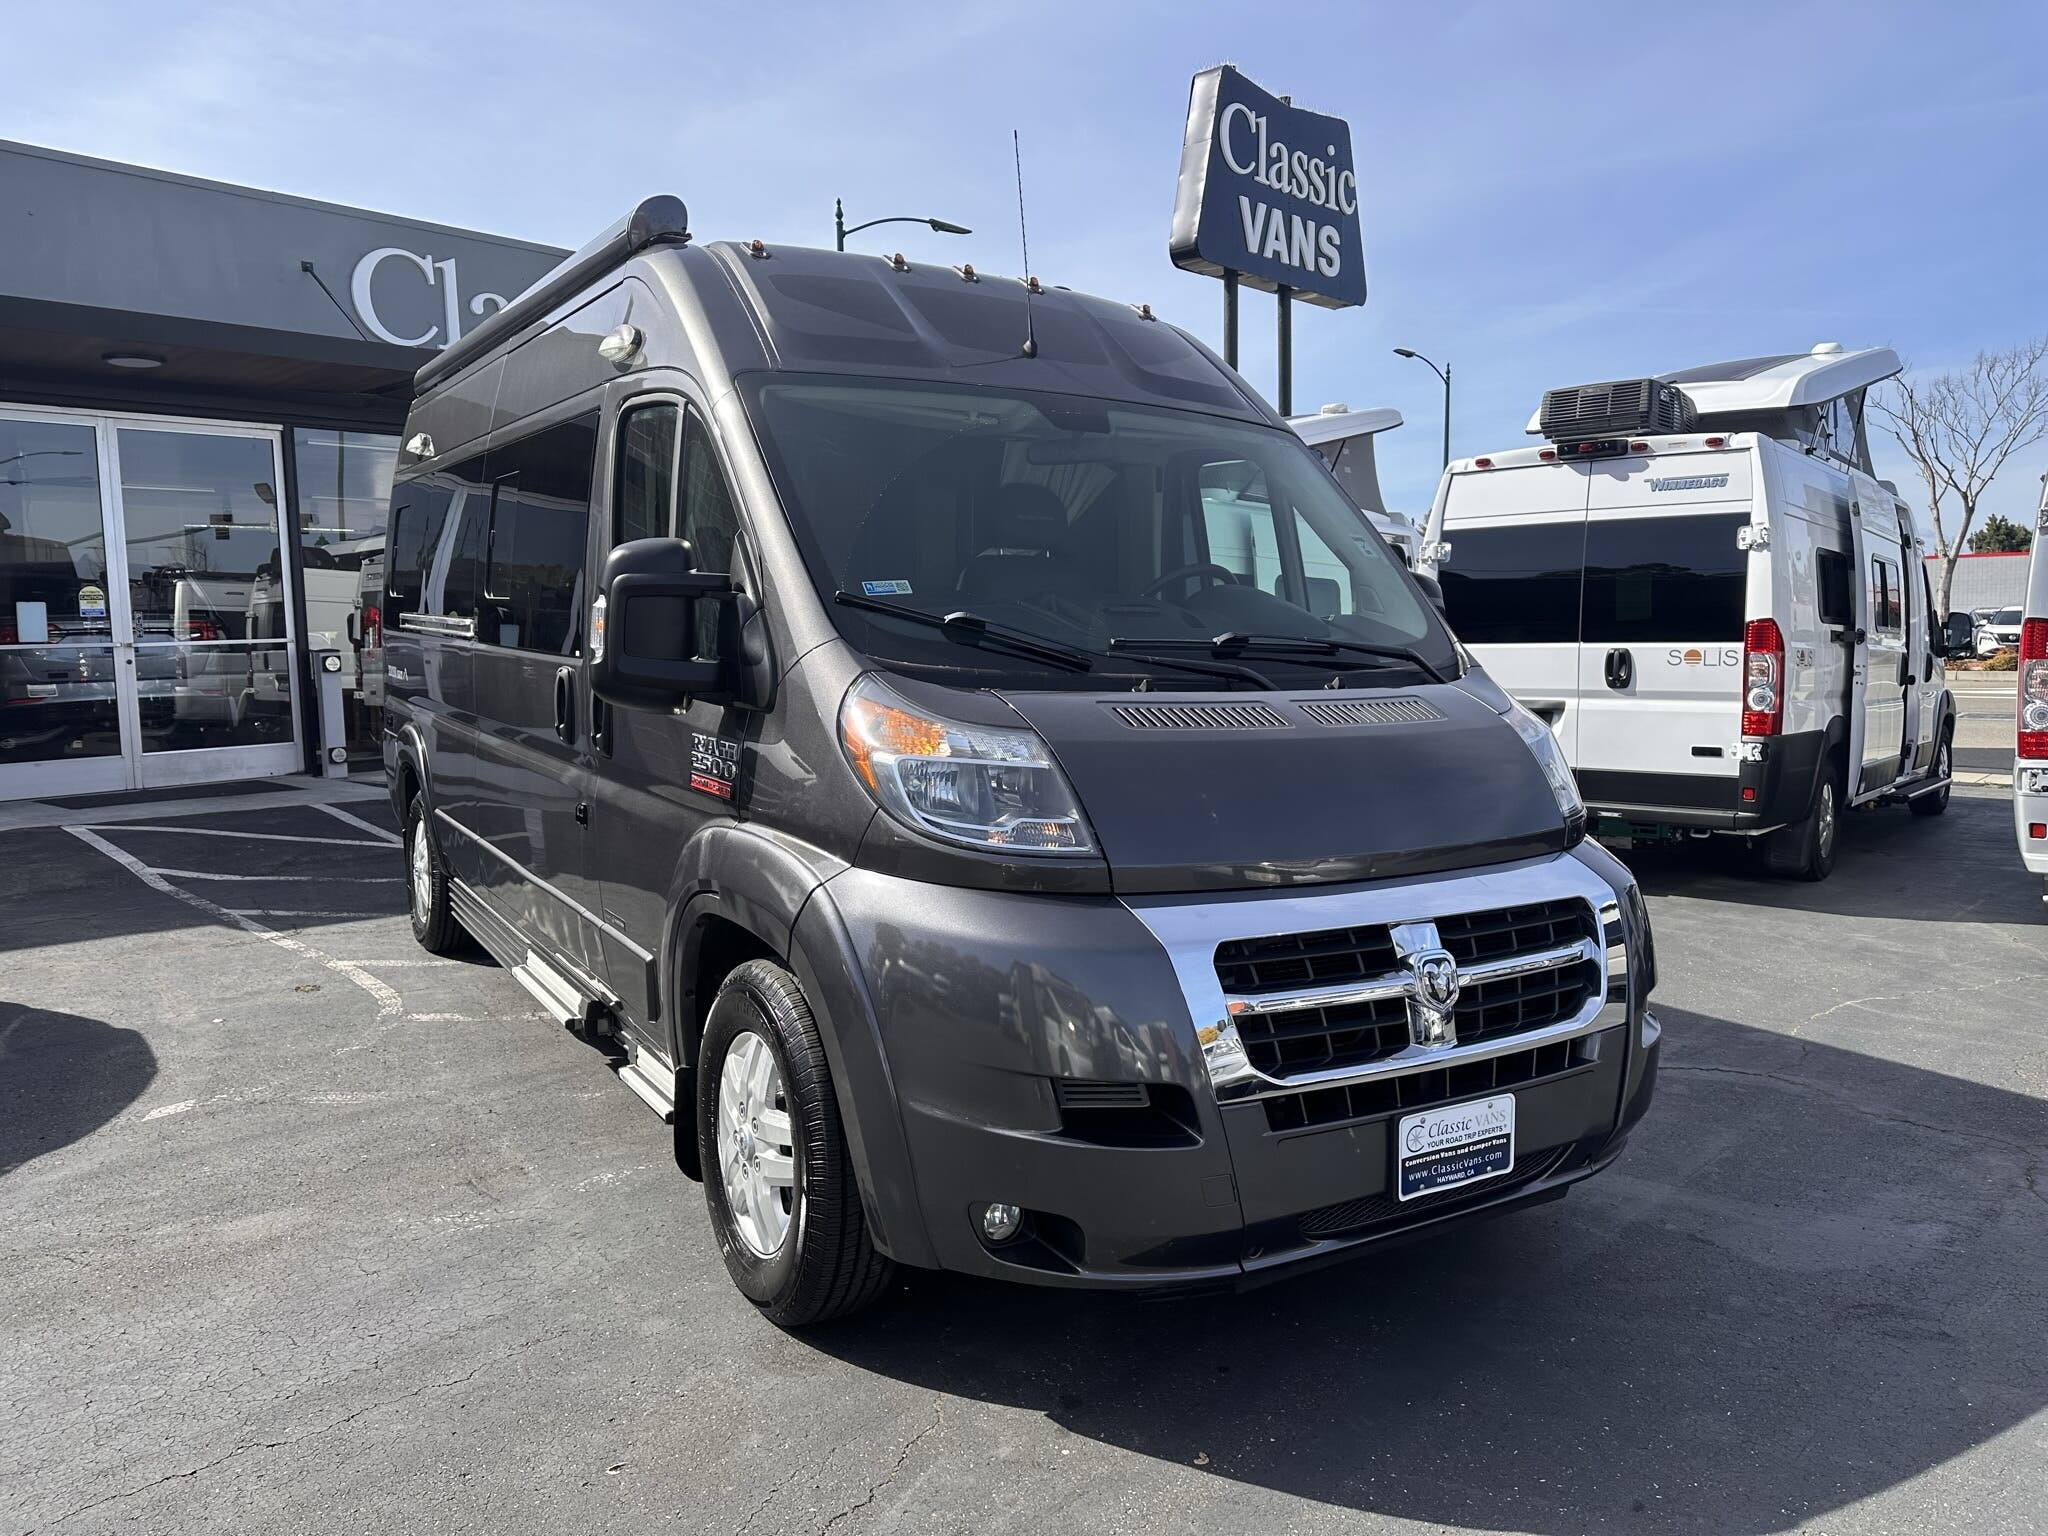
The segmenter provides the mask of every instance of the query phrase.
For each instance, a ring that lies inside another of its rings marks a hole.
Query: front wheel
[[[1940,815],[1948,808],[1951,792],[1952,764],[1951,737],[1945,732],[1939,741],[1932,776],[1940,782],[1940,787],[1909,800],[1908,807],[1916,816],[1931,817]]]
[[[753,961],[734,969],[718,990],[708,1015],[697,1072],[697,1130],[707,1207],[735,1286],[772,1322],[789,1329],[825,1322],[865,1308],[883,1291],[894,1266],[874,1249],[866,1228],[849,1150],[817,1025],[794,975],[769,961]]]
[[[1842,799],[1833,763],[1822,764],[1808,816],[1769,835],[1765,847],[1765,861],[1772,875],[1814,882],[1826,879],[1835,867]]]

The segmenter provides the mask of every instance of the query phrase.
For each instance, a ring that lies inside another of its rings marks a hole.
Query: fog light
[[[993,1243],[1004,1243],[1015,1237],[1021,1229],[1023,1214],[1020,1208],[1011,1204],[995,1202],[984,1207],[979,1218],[984,1238]]]

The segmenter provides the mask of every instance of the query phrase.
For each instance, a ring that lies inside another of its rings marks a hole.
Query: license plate
[[[1397,1197],[1403,1201],[1509,1173],[1515,1161],[1515,1098],[1509,1093],[1481,1100],[1427,1110],[1401,1119],[1396,1127]]]

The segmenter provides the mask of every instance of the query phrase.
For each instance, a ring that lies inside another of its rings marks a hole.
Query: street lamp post
[[[963,226],[935,218],[908,216],[897,216],[875,219],[850,227],[845,224],[842,201],[835,198],[835,248],[843,252],[846,247],[846,236],[877,225],[895,222],[910,222],[924,224],[935,232],[968,236],[973,230]]]
[[[1444,392],[1443,419],[1443,466],[1447,468],[1450,458],[1451,386],[1451,367],[1447,362],[1441,369],[1429,359],[1410,349],[1404,348],[1394,348],[1395,355],[1405,358],[1423,361],[1442,380]]]

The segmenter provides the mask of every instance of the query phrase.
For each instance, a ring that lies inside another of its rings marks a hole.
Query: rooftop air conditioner
[[[1652,378],[1644,378],[1561,388],[1545,392],[1538,421],[1542,435],[1553,443],[1573,439],[1681,433],[1695,429],[1695,413],[1691,401],[1678,386]]]

